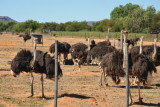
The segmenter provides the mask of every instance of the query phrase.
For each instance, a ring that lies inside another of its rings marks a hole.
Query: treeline
[[[99,21],[95,23],[91,26],[85,21],[81,22],[74,21],[72,22],[61,23],[59,24],[55,22],[51,22],[41,23],[38,22],[33,20],[29,20],[24,22],[19,23],[11,22],[7,23],[9,24],[4,24],[0,22],[0,32],[6,31],[7,32],[30,32],[28,31],[35,32],[43,32],[44,29],[50,29],[50,31],[90,31],[107,32],[110,27],[112,32],[120,32],[122,28],[123,29],[130,31],[128,32],[139,33],[147,33],[151,30],[160,30],[160,12],[156,12],[156,10],[153,6],[149,6],[145,9],[144,9],[138,5],[129,3],[124,6],[122,5],[119,6],[114,8],[110,14],[111,18],[112,19],[106,19]]]

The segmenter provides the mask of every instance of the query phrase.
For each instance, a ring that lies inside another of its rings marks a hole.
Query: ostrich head
[[[18,60],[17,62],[15,58],[14,58],[11,64],[11,75],[14,75],[12,76],[17,77],[20,73],[20,68],[19,70],[20,64]]]
[[[24,71],[28,72],[30,69],[30,67],[29,67],[31,59],[32,59],[32,55],[30,51],[24,50],[20,50],[22,51],[18,52],[14,59],[12,60],[11,67],[11,74],[15,77],[17,77],[20,73],[20,72]]]

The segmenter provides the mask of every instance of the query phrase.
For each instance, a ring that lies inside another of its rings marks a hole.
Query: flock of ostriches
[[[117,49],[111,45],[110,41],[108,40],[101,42],[100,42],[96,44],[94,40],[92,40],[91,43],[87,44],[79,43],[73,44],[72,47],[69,43],[65,42],[58,42],[58,52],[59,58],[63,53],[64,55],[64,59],[63,64],[67,64],[71,65],[74,64],[74,66],[73,70],[75,70],[75,65],[78,65],[80,71],[81,65],[86,64],[92,64],[96,62],[98,65],[100,69],[101,73],[100,81],[100,85],[102,85],[102,77],[104,78],[104,82],[106,86],[108,85],[107,80],[107,76],[111,77],[115,84],[119,84],[120,82],[120,77],[124,77],[126,73],[125,72],[123,68],[123,57],[124,59],[123,49]],[[160,47],[156,46],[156,39],[154,44],[152,45],[142,46],[142,41],[140,46],[134,46],[134,45],[139,39],[135,38],[137,39],[126,40],[127,43],[132,45],[132,48],[128,48],[129,52],[128,53],[129,77],[130,76],[137,78],[136,84],[138,85],[139,95],[139,103],[143,103],[140,94],[140,83],[143,83],[144,86],[150,85],[153,77],[152,76],[152,72],[156,73],[157,71],[155,67],[160,65]],[[33,72],[42,74],[41,75],[42,87],[42,96],[44,99],[43,80],[43,74],[46,74],[46,78],[54,80],[55,72],[55,62],[54,57],[51,57],[47,52],[45,53],[39,50],[36,51],[36,56],[34,64],[32,63],[34,59],[34,57],[33,53],[28,50],[23,50],[17,53],[17,54],[13,60],[12,59],[11,67],[11,71],[12,75],[16,77],[18,75],[22,72],[27,72],[31,73],[31,96],[35,95],[34,94],[33,89]],[[58,78],[60,78],[63,74],[59,63],[58,64]],[[53,43],[50,47],[49,51],[54,54],[55,52],[55,44]],[[68,59],[68,54],[70,53],[72,59]],[[132,104],[132,98],[130,93],[130,104]],[[121,32],[125,35],[127,33],[123,32]],[[60,61],[62,61],[61,58]]]

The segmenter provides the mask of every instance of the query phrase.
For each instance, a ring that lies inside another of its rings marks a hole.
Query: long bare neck
[[[139,54],[142,54],[142,50],[143,40],[144,37],[142,36],[140,39],[140,49]]]
[[[154,61],[156,56],[157,50],[156,46],[157,47],[156,45],[157,39],[154,39],[154,51],[152,57],[153,62]]]
[[[120,37],[121,43],[121,50],[123,50],[123,29],[121,32],[121,39]]]
[[[88,50],[90,50],[90,38],[88,38]]]

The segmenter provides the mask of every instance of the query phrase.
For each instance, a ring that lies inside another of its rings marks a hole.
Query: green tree
[[[154,30],[159,30],[160,32],[160,12],[157,13],[157,14],[152,17],[151,25],[151,29]]]
[[[88,24],[87,26],[87,22],[83,21],[85,22],[79,22],[76,21],[72,22],[68,22],[64,25],[66,25],[66,31],[75,31],[88,30],[89,30],[90,32],[91,28]]]
[[[61,23],[56,26],[56,31],[65,31],[65,24]]]
[[[14,25],[16,25],[16,22],[8,22],[10,23],[6,24],[6,29],[4,29],[8,32],[11,32],[15,30],[13,29]]]
[[[0,24],[0,32],[6,31],[5,30],[5,23],[4,25],[1,21]]]
[[[92,31],[97,31],[104,32],[108,31],[108,28],[112,27],[114,23],[114,21],[113,20],[105,19],[101,21],[96,23],[92,26]]]
[[[130,3],[126,4],[125,6],[121,5],[119,7],[115,7],[110,14],[112,20],[117,20],[115,19],[123,18],[127,16],[129,15],[127,14],[131,14],[134,9],[139,8],[139,5],[134,5]]]
[[[47,23],[42,23],[41,26],[41,31],[43,31],[43,29],[50,29],[50,31],[56,31],[56,27],[58,24],[54,22],[45,22]]]

